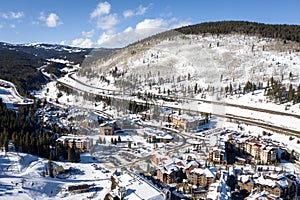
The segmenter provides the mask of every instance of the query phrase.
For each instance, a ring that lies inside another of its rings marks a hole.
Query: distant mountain
[[[111,54],[115,49],[105,49],[103,48],[95,50],[93,49],[72,47],[60,45],[44,44],[12,44],[0,42],[0,79],[4,79],[13,82],[24,96],[28,90],[39,89],[43,83],[44,84],[46,80],[43,77],[38,71],[37,68],[45,64],[54,63],[51,67],[52,72],[56,66],[61,68],[62,65],[55,64],[55,60],[65,60],[73,64],[79,64],[85,59],[87,55],[91,54],[98,58],[104,56]]]

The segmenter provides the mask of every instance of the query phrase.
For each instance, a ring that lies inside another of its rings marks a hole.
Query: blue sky
[[[78,0],[0,0],[0,41],[11,43],[40,43],[63,44],[84,47],[121,47],[143,37],[162,31],[179,26],[211,21],[230,20],[242,20],[276,24],[296,24],[300,25],[300,0],[281,1],[277,0],[254,0],[250,1],[234,0],[190,0],[186,1],[172,0],[155,0],[151,1],[133,0],[109,0],[105,1],[87,0],[86,1]]]

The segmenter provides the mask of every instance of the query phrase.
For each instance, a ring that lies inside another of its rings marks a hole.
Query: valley
[[[16,131],[12,125],[1,128],[0,173],[0,197],[35,199],[40,197],[48,199],[216,199],[238,199],[239,194],[244,199],[250,199],[254,196],[267,195],[271,198],[292,199],[300,197],[300,187],[299,181],[300,171],[300,122],[300,45],[296,38],[289,40],[256,34],[200,32],[185,33],[190,29],[198,29],[197,25],[165,32],[145,39],[121,49],[84,49],[42,44],[14,45],[5,44],[3,49],[11,51],[15,50],[37,55],[43,61],[33,68],[38,75],[43,80],[38,87],[23,91],[24,98],[18,92],[19,80],[0,80],[1,111],[4,125],[9,123],[8,117],[19,119],[18,128],[24,123],[24,130]],[[16,116],[10,105],[19,105]],[[260,25],[254,23],[253,25],[260,31]]]

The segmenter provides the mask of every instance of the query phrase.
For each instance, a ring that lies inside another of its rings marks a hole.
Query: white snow
[[[75,169],[75,172],[65,178],[50,178],[49,176],[43,177],[42,172],[48,167],[48,160],[27,154],[21,153],[10,152],[5,155],[5,152],[0,152],[0,169],[1,173],[0,177],[0,199],[5,196],[5,199],[14,199],[18,198],[25,199],[35,199],[39,198],[54,199],[85,199],[89,196],[93,196],[95,198],[103,199],[106,194],[110,191],[111,182],[109,173],[104,173],[92,166],[93,163],[98,165],[100,164],[96,162],[87,154],[81,154],[81,163],[73,163],[57,162],[53,161],[53,166],[62,166],[65,170],[71,168]],[[88,184],[93,185],[93,189],[86,193],[76,194],[71,193],[66,190],[70,185],[79,185],[81,184]]]

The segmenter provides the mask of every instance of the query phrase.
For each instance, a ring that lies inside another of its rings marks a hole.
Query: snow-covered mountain
[[[83,62],[83,68],[78,74],[81,79],[88,84],[97,85],[102,74],[108,80],[110,75],[115,77],[110,82],[111,86],[119,79],[125,80],[131,83],[136,88],[142,85],[155,85],[170,89],[185,90],[183,88],[194,87],[196,83],[200,86],[206,87],[210,86],[219,87],[224,87],[232,83],[235,88],[239,85],[244,85],[248,81],[266,84],[269,79],[273,77],[295,85],[299,83],[300,69],[300,43],[294,41],[271,37],[263,37],[262,34],[248,34],[236,32],[232,32],[224,34],[200,33],[184,34],[178,31],[174,30],[138,42],[116,52],[108,57],[102,58],[95,62]],[[287,79],[292,72],[293,79]]]
[[[93,49],[89,48],[83,48],[67,46],[63,45],[47,44],[41,43],[19,44],[14,44],[4,43],[0,42],[0,50],[7,50],[20,52],[29,54],[44,59],[64,59],[74,63],[78,63],[80,62],[84,59],[86,55],[90,54]],[[94,52],[99,52],[99,51],[104,55],[108,55],[114,51],[114,49],[109,49],[101,48],[93,51]]]

